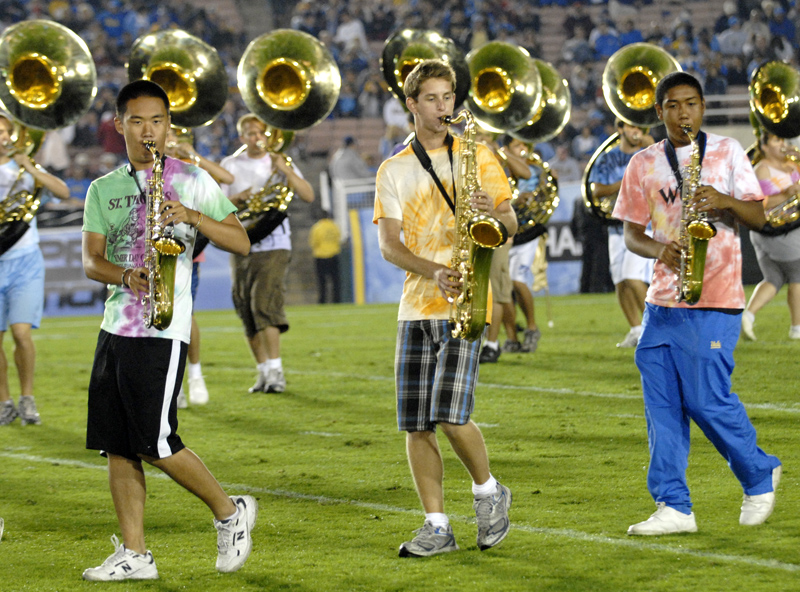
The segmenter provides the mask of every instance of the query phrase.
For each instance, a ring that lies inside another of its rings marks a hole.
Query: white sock
[[[473,482],[472,487],[472,492],[475,497],[487,497],[491,495],[496,492],[497,486],[497,482],[495,478],[490,475],[490,478],[484,483],[479,485]]]
[[[282,363],[281,358],[277,358],[273,359],[269,359],[266,361],[267,367],[267,369],[282,369]]]
[[[191,381],[191,379],[201,378],[202,376],[201,363],[199,362],[195,364],[191,363],[188,364],[188,377]]]
[[[260,374],[265,376],[269,368],[268,363],[268,361],[267,361],[257,364],[257,368]]]
[[[239,515],[241,511],[241,508],[240,508],[237,503],[236,508],[236,512],[227,518],[224,519],[218,522],[227,522],[233,520],[235,520]]]
[[[749,310],[745,310],[744,312],[743,310],[743,316],[745,316],[749,319],[751,323],[753,323],[755,319],[755,317],[754,313],[750,312]]]
[[[789,328],[793,331],[796,332],[800,332],[800,325],[793,325]]]
[[[425,516],[426,521],[430,521],[434,528],[440,527],[445,528],[449,525],[449,520],[446,514],[442,513],[426,513]]]
[[[643,330],[642,325],[638,325],[631,328],[630,332],[634,335],[640,336]]]
[[[498,350],[499,345],[498,341],[485,341],[484,346],[489,348],[493,350]]]

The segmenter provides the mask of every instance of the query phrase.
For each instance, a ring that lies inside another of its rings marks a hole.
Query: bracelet
[[[131,271],[133,271],[129,268],[125,268],[122,273],[121,280],[121,285],[124,287],[131,287],[126,282],[126,274]]]
[[[197,154],[193,154],[192,156],[192,160],[193,162],[196,166],[200,166],[200,156]]]
[[[197,212],[199,213],[199,217],[197,222],[194,226],[195,229],[198,229],[203,221],[204,217],[202,212]]]

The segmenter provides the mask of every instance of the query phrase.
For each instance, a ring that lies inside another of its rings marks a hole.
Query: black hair
[[[668,91],[678,86],[689,86],[695,89],[698,93],[701,100],[704,100],[702,85],[694,76],[686,72],[679,71],[668,74],[661,79],[657,85],[655,93],[656,100],[656,104],[662,105]]]
[[[116,113],[117,117],[121,118],[127,110],[127,106],[130,100],[145,97],[161,98],[169,115],[169,99],[167,94],[161,86],[154,82],[148,80],[140,79],[132,82],[124,86],[120,91],[116,100]]]

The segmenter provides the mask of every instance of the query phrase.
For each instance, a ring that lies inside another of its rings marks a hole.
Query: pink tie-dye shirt
[[[626,170],[613,214],[614,218],[644,226],[651,222],[655,241],[665,243],[679,241],[682,204],[677,182],[666,156],[665,139],[635,154]],[[667,307],[742,309],[745,304],[741,278],[742,262],[738,224],[731,213],[719,211],[708,216],[718,230],[716,236],[709,241],[701,299],[694,305],[676,302],[679,277],[660,261],[655,262],[653,279],[648,291],[646,301],[652,304]],[[717,191],[745,201],[764,199],[759,184],[747,156],[740,144],[733,139],[709,133],[701,173],[700,184],[713,186]],[[691,147],[677,149],[677,156],[682,171],[690,163]]]
[[[421,166],[410,145],[393,157],[383,162],[377,173],[375,206],[373,219],[375,223],[383,217],[402,221],[403,239],[406,247],[419,257],[449,266],[452,256],[455,222],[454,215],[429,174]],[[397,320],[449,319],[450,305],[440,292],[436,281],[407,272]],[[478,144],[476,155],[479,182],[483,190],[494,199],[495,209],[502,201],[511,199],[511,192],[507,177],[494,154],[486,146]],[[428,151],[435,171],[445,189],[453,197],[453,177],[446,147]],[[460,139],[456,138],[453,147],[454,158],[457,163]],[[491,312],[491,289],[488,309]],[[492,319],[487,313],[487,323]]]

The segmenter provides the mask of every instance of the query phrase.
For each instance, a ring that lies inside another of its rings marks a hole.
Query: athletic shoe
[[[664,502],[657,502],[657,508],[656,512],[652,514],[648,520],[633,525],[628,528],[627,535],[660,535],[680,533],[692,533],[697,532],[695,517],[693,513],[687,515],[679,511],[667,506]]]
[[[633,348],[637,347],[639,338],[640,335],[635,333],[631,329],[626,335],[624,339],[620,342],[616,344],[616,348]]]
[[[766,521],[773,511],[775,504],[775,493],[781,478],[782,470],[782,466],[779,466],[772,470],[772,479],[773,491],[763,494],[749,496],[744,495],[739,522],[742,525],[759,525]]]
[[[434,527],[430,521],[425,521],[422,528],[414,531],[416,535],[413,540],[405,542],[399,547],[399,557],[425,557],[447,552],[459,550],[453,534],[452,528],[449,524],[445,527]]]
[[[2,404],[2,406],[0,409],[0,426],[9,425],[13,420],[17,418],[19,414],[16,409],[12,400],[8,400]]]
[[[492,348],[485,345],[480,352],[479,361],[481,363],[496,363],[501,355],[499,348]]]
[[[176,404],[178,409],[187,409],[188,405],[187,399],[182,385],[177,398]]]
[[[508,513],[512,503],[512,497],[510,489],[498,483],[495,493],[489,496],[479,498],[475,498],[473,505],[478,526],[477,543],[480,550],[485,550],[499,544],[509,532],[510,524]]]
[[[791,339],[800,339],[800,327],[792,326],[791,328],[790,326],[789,337]]]
[[[755,318],[754,314],[748,311],[744,311],[741,318],[741,330],[743,335],[746,340],[756,341],[756,337],[754,331],[754,326]]]
[[[41,425],[41,419],[36,407],[33,396],[20,396],[18,407],[18,414],[22,425]]]
[[[538,347],[538,343],[541,337],[541,333],[538,328],[533,330],[526,330],[524,334],[524,338],[523,342],[521,346],[521,351],[528,353],[534,353]]]
[[[105,560],[103,564],[97,567],[86,569],[83,573],[83,579],[93,581],[145,580],[150,579],[158,579],[158,572],[151,552],[149,551],[145,554],[140,554],[128,549],[124,545],[120,544],[116,535],[112,535],[111,540],[115,548],[115,552]]]
[[[2,537],[4,529],[4,521],[1,517],[0,520],[0,540],[2,540]]]
[[[248,389],[250,393],[265,392],[266,378],[264,374],[259,371],[259,373],[256,382],[253,386]]]
[[[238,509],[238,515],[234,518],[222,521],[214,520],[214,525],[218,532],[218,557],[216,563],[217,571],[228,573],[237,571],[245,562],[249,556],[252,547],[251,532],[257,519],[258,505],[254,497],[247,495],[230,497]]]
[[[204,379],[202,375],[196,378],[189,378],[188,382],[189,390],[189,402],[194,405],[204,405],[208,403],[209,399],[209,394]]]
[[[271,393],[283,393],[286,387],[286,381],[282,369],[278,368],[275,368],[268,370],[265,379],[264,392]]]
[[[513,341],[507,339],[500,350],[505,353],[520,353],[522,345],[518,341]]]

